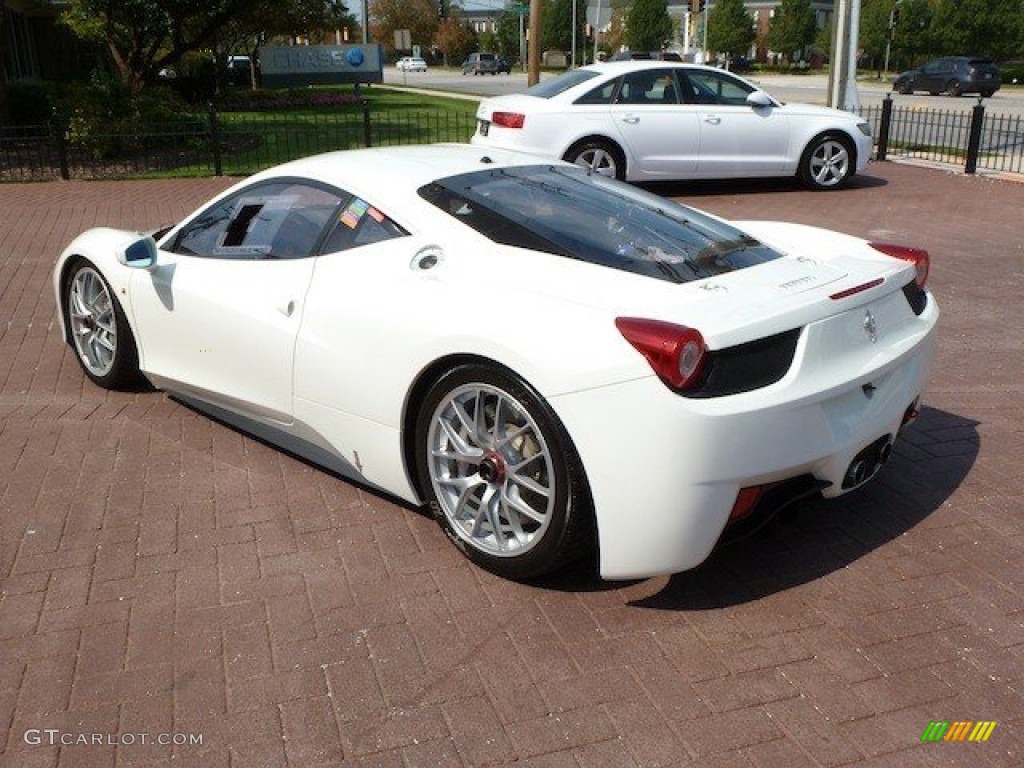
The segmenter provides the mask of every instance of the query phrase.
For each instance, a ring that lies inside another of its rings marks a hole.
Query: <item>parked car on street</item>
[[[487,74],[496,75],[499,70],[499,64],[498,57],[493,53],[485,53],[477,52],[469,55],[462,65],[462,75],[468,74],[479,75]]]
[[[935,355],[938,308],[925,286],[929,261],[925,252],[800,225],[761,221],[734,224],[570,164],[465,144],[366,149],[313,156],[258,173],[222,193],[182,221],[152,234],[98,227],[81,234],[59,255],[53,274],[59,329],[87,378],[103,388],[130,386],[141,377],[193,407],[374,489],[429,508],[450,540],[471,560],[509,578],[533,578],[595,552],[604,578],[623,579],[682,571],[701,564],[719,541],[805,496],[837,497],[866,484],[881,470],[902,430],[917,416]],[[150,456],[135,472],[159,469],[164,456]]]
[[[922,68],[901,72],[893,83],[893,90],[902,94],[910,94],[916,91],[926,91],[933,96],[944,92],[954,97],[969,93],[977,93],[984,97],[990,97],[1001,88],[1000,70],[991,59],[964,56],[938,58],[927,63]]]
[[[427,65],[424,59],[417,57],[403,57],[398,60],[396,64],[397,69],[404,71],[414,71],[427,72]]]
[[[798,176],[813,189],[837,189],[867,165],[872,147],[869,122],[854,114],[819,106],[780,103],[752,83],[732,73],[712,67],[662,61],[634,60],[593,64],[547,79],[523,92],[484,100],[477,110],[477,129],[471,141],[480,146],[516,149],[577,163],[595,172],[630,181],[682,179]]]
[[[497,59],[495,68],[497,73],[511,74],[512,67],[512,63],[507,57],[499,56]]]

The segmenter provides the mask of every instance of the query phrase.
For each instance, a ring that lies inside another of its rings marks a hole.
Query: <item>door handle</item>
[[[291,317],[294,312],[295,308],[295,300],[290,300],[278,305],[278,311],[282,313],[286,317]]]
[[[629,124],[635,124],[639,123],[640,119],[638,116],[627,116],[622,118],[622,122]]]
[[[713,125],[717,125],[721,123],[721,118],[714,116],[709,116],[704,119],[705,122]]]

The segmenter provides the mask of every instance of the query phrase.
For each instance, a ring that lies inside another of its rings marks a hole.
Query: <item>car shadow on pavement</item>
[[[671,198],[699,196],[712,196],[746,194],[759,194],[789,192],[812,192],[795,177],[768,178],[644,182],[636,185],[659,196]],[[883,187],[889,185],[887,180],[870,175],[858,174],[849,180],[845,186],[834,191],[814,194],[841,194],[845,191]]]
[[[693,570],[671,576],[663,588],[648,597],[627,601],[633,607],[675,611],[700,610],[740,605],[823,578],[901,537],[935,512],[963,482],[976,461],[979,449],[978,422],[941,410],[924,407],[918,420],[897,439],[892,457],[872,483],[839,499],[806,501],[783,510],[765,526],[746,538],[718,547],[704,564]],[[554,591],[595,592],[629,588],[639,582],[602,582],[596,575],[597,561],[587,560],[569,569],[532,583],[535,587]]]
[[[662,610],[697,610],[741,605],[825,577],[901,537],[938,510],[963,482],[976,461],[980,444],[976,421],[946,411],[925,407],[917,421],[897,440],[892,458],[872,483],[839,499],[811,501],[784,511],[757,534],[718,549],[703,565],[692,571],[673,575],[658,593],[629,603],[634,606]]]

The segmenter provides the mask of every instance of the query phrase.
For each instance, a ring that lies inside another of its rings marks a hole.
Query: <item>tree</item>
[[[545,49],[568,51],[572,48],[573,34],[573,2],[576,2],[576,39],[578,44],[582,43],[584,36],[582,32],[586,17],[586,0],[547,0],[544,8],[543,23],[543,37],[542,44]]]
[[[611,6],[612,10],[608,28],[601,36],[600,47],[607,52],[613,53],[626,44],[626,9],[623,5],[622,0],[612,0]]]
[[[900,60],[906,65],[911,65],[926,57],[934,50],[932,32],[933,9],[931,0],[903,0],[900,5],[899,17],[896,23],[893,36],[893,49],[898,52]]]
[[[507,56],[519,56],[520,46],[520,19],[519,14],[509,9],[505,9],[497,18],[495,31],[497,52]]]
[[[116,70],[133,92],[138,92],[147,83],[153,80],[161,69],[173,65],[185,53],[208,45],[219,31],[233,18],[249,11],[256,4],[250,0],[207,0],[203,4],[190,0],[71,0],[61,19],[81,38],[98,40],[105,45]]]
[[[444,56],[445,64],[461,62],[477,47],[477,37],[474,31],[456,17],[448,17],[439,25],[434,39],[434,43]]]
[[[809,0],[782,0],[771,22],[766,41],[769,48],[782,54],[790,62],[794,53],[802,57],[804,49],[814,41],[817,28],[816,19]]]
[[[413,44],[428,45],[433,41],[438,27],[438,12],[437,3],[432,0],[372,0],[369,6],[370,30],[374,41],[380,44],[388,51],[394,52],[394,31],[402,29],[409,29]]]
[[[631,50],[659,50],[671,39],[673,32],[673,24],[667,12],[667,0],[636,0],[625,15],[625,32],[626,42]]]
[[[932,39],[938,46],[934,54],[958,54],[987,55],[997,59],[1009,58],[1020,54],[1020,25],[1024,8],[1019,0],[939,0],[936,4],[932,24]]]
[[[756,37],[755,20],[746,10],[742,0],[719,0],[708,13],[708,26],[707,33],[708,47],[711,51],[735,56],[746,55]]]
[[[100,41],[106,48],[116,71],[134,93],[156,78],[158,72],[177,63],[185,53],[215,46],[219,36],[226,34],[232,24],[247,23],[254,28],[271,20],[292,33],[301,33],[347,15],[344,3],[338,0],[180,0],[70,0],[61,18],[80,38]]]

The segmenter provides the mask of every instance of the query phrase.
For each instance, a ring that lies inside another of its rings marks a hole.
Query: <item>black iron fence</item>
[[[98,131],[77,125],[74,120],[44,125],[0,129],[0,181],[112,178],[169,175],[178,176],[246,175],[289,160],[321,152],[359,147],[469,140],[475,129],[475,113],[436,109],[372,110],[368,103],[358,107],[319,113],[283,111],[273,115],[208,111],[206,115],[173,124],[151,124]]]
[[[70,123],[0,129],[0,181],[108,178],[171,175],[176,176],[247,175],[278,163],[327,150],[372,146],[468,140],[475,130],[474,112],[435,109],[375,110],[367,104],[353,108],[315,113],[286,111],[271,115],[211,111],[185,122],[98,131]],[[881,105],[863,108],[862,113],[872,124],[878,160],[899,157],[920,159],[960,166],[968,173],[984,170],[1024,173],[1024,117],[991,114],[981,101],[969,112],[899,106],[889,97]]]
[[[1016,115],[992,115],[981,100],[968,112],[901,106],[896,105],[891,97],[887,97],[880,106],[870,106],[861,110],[861,114],[871,122],[876,143],[876,159],[883,160],[895,157],[917,159],[959,166],[969,173],[984,170],[1013,173],[1024,173],[1024,118]]]

